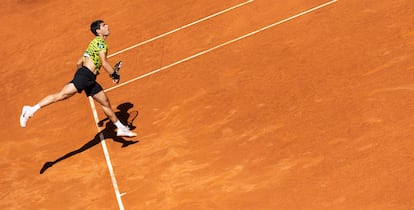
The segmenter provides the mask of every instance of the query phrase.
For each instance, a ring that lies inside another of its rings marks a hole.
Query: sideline
[[[209,19],[237,8],[249,3],[253,2],[255,0],[249,0],[245,2],[244,2],[229,8],[216,13],[198,20],[186,25],[182,26],[178,28],[165,33],[155,37],[139,43],[132,46],[116,52],[108,56],[108,58],[109,58],[127,51],[133,49],[137,47],[145,44],[163,37],[178,31],[184,29],[201,22]]]
[[[134,78],[112,87],[105,90],[105,92],[108,92],[121,87],[138,80],[151,75],[162,71],[179,64],[200,56],[210,52],[217,49],[233,43],[243,39],[251,36],[268,29],[294,19],[312,12],[322,8],[330,5],[338,1],[339,0],[333,0],[328,2],[312,8],[300,13],[290,17],[274,23],[259,29],[247,34],[221,44],[216,46],[200,52],[188,57],[160,68],[140,76]]]

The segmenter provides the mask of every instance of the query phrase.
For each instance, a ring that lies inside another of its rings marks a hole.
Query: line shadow
[[[108,118],[106,118],[98,122],[98,127],[102,127],[106,121],[109,121],[105,124],[105,128],[100,132],[96,134],[94,138],[79,148],[66,154],[59,158],[53,161],[49,161],[44,164],[39,173],[42,174],[51,167],[61,161],[83,152],[93,147],[101,142],[100,135],[103,134],[104,139],[112,139],[113,141],[121,143],[123,148],[139,142],[140,141],[134,140],[126,140],[123,138],[117,136],[115,131],[116,127]],[[138,115],[138,111],[131,111],[129,114],[128,110],[132,108],[133,104],[129,102],[125,102],[127,103],[120,104],[117,108],[119,111],[115,113],[119,119],[124,125],[128,125],[132,131],[136,128],[133,123]],[[131,120],[128,119],[132,116]]]

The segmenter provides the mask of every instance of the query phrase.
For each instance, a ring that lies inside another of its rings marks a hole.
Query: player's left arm
[[[84,62],[83,57],[83,56],[77,61],[76,65],[77,69],[81,68],[83,65],[83,60]]]

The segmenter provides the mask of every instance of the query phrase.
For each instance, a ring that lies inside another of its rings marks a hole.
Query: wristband
[[[115,70],[110,76],[111,78],[115,80],[119,80],[120,78],[119,72],[118,74]]]

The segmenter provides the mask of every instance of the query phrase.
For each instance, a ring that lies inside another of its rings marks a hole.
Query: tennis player
[[[119,72],[115,71],[111,64],[107,60],[108,47],[105,40],[110,34],[109,27],[103,20],[97,20],[91,23],[90,30],[95,36],[82,56],[77,63],[77,70],[73,78],[73,80],[66,84],[60,92],[54,93],[47,96],[41,100],[34,106],[23,106],[20,118],[20,124],[22,128],[26,127],[28,120],[40,109],[53,103],[69,98],[75,94],[84,91],[87,96],[91,96],[94,100],[100,104],[105,114],[114,124],[117,128],[117,136],[132,137],[136,136],[137,134],[133,132],[126,126],[121,123],[114,112],[111,106],[108,98],[103,90],[102,86],[95,79],[100,72],[101,66],[107,72],[115,83],[118,83],[120,78]]]

